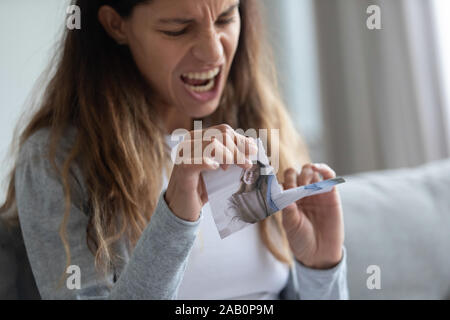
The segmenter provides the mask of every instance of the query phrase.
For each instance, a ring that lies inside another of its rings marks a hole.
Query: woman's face
[[[254,164],[251,168],[245,171],[243,178],[243,182],[248,185],[250,185],[254,184],[258,180],[260,173],[260,167],[258,164]]]
[[[138,5],[126,22],[127,43],[131,50],[136,64],[151,86],[158,94],[157,101],[165,108],[175,107],[175,111],[191,118],[200,118],[212,114],[218,106],[231,66],[238,44],[240,33],[241,24],[238,6],[240,0],[153,0],[146,4]]]

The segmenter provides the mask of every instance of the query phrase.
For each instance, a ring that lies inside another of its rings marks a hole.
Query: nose
[[[213,28],[205,31],[200,35],[198,40],[193,49],[193,54],[195,58],[204,63],[211,65],[216,65],[222,63],[224,52],[223,46],[221,42],[220,36]]]

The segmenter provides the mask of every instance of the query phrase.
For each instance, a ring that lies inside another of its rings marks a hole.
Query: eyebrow
[[[157,20],[159,23],[168,24],[179,24],[183,25],[188,24],[195,22],[195,19],[174,18],[173,18],[165,18]],[[235,4],[229,7],[227,10],[220,14],[219,18],[222,18],[229,15],[230,14],[240,5],[240,1]]]

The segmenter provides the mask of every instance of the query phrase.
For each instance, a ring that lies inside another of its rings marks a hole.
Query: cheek
[[[165,95],[163,91],[166,91],[171,80],[170,76],[179,58],[179,49],[150,37],[146,38],[143,37],[130,43],[130,48],[137,67],[150,84],[156,91]]]
[[[240,22],[241,21],[237,22],[232,26],[227,34],[225,47],[226,45],[226,50],[229,51],[230,55],[234,55],[237,49],[239,41],[240,36],[241,26]]]
[[[224,50],[228,60],[228,62],[230,65],[232,61],[237,49],[239,41],[240,35],[241,29],[240,31],[241,26],[240,21],[237,21],[237,22],[230,26],[223,32],[222,43]]]

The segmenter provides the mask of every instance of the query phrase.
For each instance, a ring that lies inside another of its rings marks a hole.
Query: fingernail
[[[209,159],[207,160],[210,165],[215,169],[219,168],[220,164],[216,161],[212,159]]]
[[[252,153],[256,153],[258,152],[258,148],[256,144],[255,143],[251,143],[250,146],[250,150]]]

